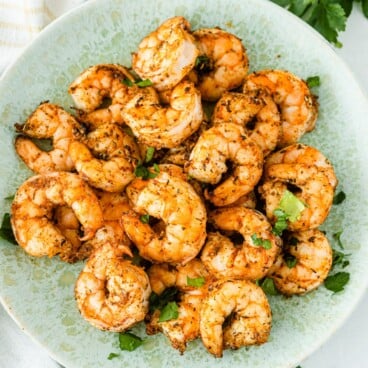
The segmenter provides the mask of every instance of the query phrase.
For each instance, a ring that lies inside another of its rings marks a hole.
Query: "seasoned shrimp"
[[[246,93],[240,93],[230,92],[224,93],[216,105],[212,117],[213,124],[224,122],[231,122],[242,125],[248,133],[250,138],[254,140],[261,148],[265,156],[275,149],[281,135],[281,122],[279,113],[276,105],[271,97],[265,89],[251,90]]]
[[[190,24],[184,17],[176,16],[165,21],[154,31],[149,34],[140,42],[137,52],[132,54],[132,66],[135,72],[143,79],[148,79],[152,82],[154,87],[159,91],[170,89],[180,82],[190,71],[194,66],[198,55],[198,51],[193,37],[190,32]]]
[[[23,247],[27,253],[38,257],[47,256],[51,257],[59,253],[61,259],[68,257],[73,246],[52,222],[52,212],[55,207],[65,205],[72,208],[82,227],[84,234],[81,238],[82,241],[91,239],[99,228],[103,226],[103,215],[97,198],[92,190],[78,175],[65,172],[56,172],[33,176],[24,182],[17,190],[11,209],[11,221],[14,234],[19,245]]]
[[[23,125],[16,124],[16,130],[22,134],[15,139],[15,149],[19,156],[32,171],[40,174],[55,171],[71,171],[74,167],[73,163],[68,153],[70,143],[75,140],[83,137],[84,133],[83,127],[77,122],[75,118],[59,106],[46,102],[39,105]],[[52,143],[53,149],[49,151],[44,151],[33,142],[28,137],[40,139],[52,139]]]
[[[217,357],[222,357],[223,348],[237,349],[243,346],[265,343],[268,339],[271,327],[271,310],[266,296],[261,288],[252,282],[245,280],[236,280],[224,279],[215,282],[209,286],[209,293],[204,299],[200,314],[200,333],[203,343],[208,351]],[[230,318],[225,327],[224,324],[226,318]]]
[[[274,100],[279,107],[281,115],[282,133],[278,146],[282,147],[297,142],[303,134],[314,129],[318,114],[318,104],[316,98],[310,91],[306,83],[300,78],[288,71],[278,70],[263,70],[248,75],[244,84],[244,91],[261,88],[266,88],[272,96]]]
[[[201,259],[204,264],[210,273],[217,278],[224,277],[249,279],[250,280],[256,280],[265,276],[270,268],[274,263],[281,249],[281,239],[277,236],[273,234],[271,225],[263,214],[257,211],[243,207],[233,207],[229,208],[223,208],[212,211],[209,215],[209,222],[216,229],[229,233],[230,237],[225,236],[218,232],[213,232],[209,233],[201,254]],[[231,240],[232,236],[240,238],[238,242]]]
[[[101,124],[108,123],[123,123],[121,116],[121,110],[130,99],[138,92],[139,88],[134,84],[134,78],[125,67],[117,64],[98,64],[88,68],[79,75],[70,85],[68,91],[72,98],[76,107],[79,111],[79,119],[90,124],[95,127]],[[99,108],[103,103],[106,98],[111,99],[111,104],[105,108]],[[124,83],[125,79],[133,83]],[[127,84],[133,84],[131,87]]]
[[[266,160],[265,167],[265,182],[259,187],[259,191],[265,202],[265,207],[267,216],[273,223],[275,219],[274,211],[278,208],[281,200],[286,190],[292,190],[295,196],[301,200],[306,206],[301,212],[298,219],[288,222],[288,229],[292,231],[301,230],[305,230],[318,227],[324,222],[331,208],[335,189],[337,184],[337,180],[332,166],[322,153],[312,147],[299,144],[295,144],[273,154]]]
[[[134,169],[140,157],[139,149],[133,137],[123,131],[115,124],[105,124],[100,126],[89,134],[86,143],[75,141],[70,144],[69,153],[79,174],[91,185],[96,188],[111,192],[117,192],[122,191],[129,182],[134,179]],[[93,153],[88,147],[92,147]]]
[[[215,184],[219,183],[213,191],[206,189],[205,194],[207,198],[216,206],[224,206],[234,202],[244,195],[252,191],[254,187],[258,182],[262,174],[263,158],[262,149],[251,139],[247,135],[244,128],[239,125],[232,123],[220,123],[202,133],[191,153],[189,160],[185,167],[190,176],[198,180],[206,183]],[[223,182],[219,182],[223,174],[228,171],[227,161],[233,162],[233,170]]]
[[[200,198],[190,184],[178,177],[161,170],[155,178],[145,180],[137,178],[127,186],[126,191],[135,212],[129,212],[123,215],[122,220],[126,233],[137,247],[141,256],[153,262],[165,262],[177,264],[185,264],[195,257],[199,252],[206,238],[206,210]],[[147,215],[162,221],[164,225],[159,227],[156,233],[148,223],[144,223],[141,219],[141,215]]]
[[[178,304],[178,317],[174,319],[166,321],[159,322],[160,312],[158,309],[146,318],[146,332],[151,335],[162,331],[169,339],[173,347],[183,353],[188,342],[199,337],[199,314],[203,299],[207,292],[208,273],[201,261],[198,259],[193,259],[185,265],[174,267],[167,264],[155,264],[147,271],[152,289],[156,294],[160,295],[166,289],[172,287],[178,288],[181,292]],[[200,282],[196,287],[191,284],[191,279]]]
[[[125,232],[121,222],[121,217],[123,213],[130,210],[130,207],[128,199],[125,193],[113,193],[101,191],[96,191],[97,196],[102,210],[104,222],[104,226],[96,231],[96,233],[94,237],[86,243],[89,248],[94,249],[101,247],[105,243],[107,242],[114,246],[115,250],[121,255],[125,254],[131,257],[134,257],[130,248],[131,243]]]
[[[272,278],[277,289],[284,295],[304,294],[313,290],[320,286],[327,276],[331,268],[333,256],[331,247],[327,238],[322,232],[316,229],[301,231],[289,233],[284,241],[284,248],[283,252],[278,258],[275,264],[270,271],[268,276]]]
[[[234,89],[242,85],[247,74],[248,70],[248,58],[244,47],[241,40],[234,35],[218,28],[204,28],[193,32],[199,52],[199,56],[196,67],[195,78],[198,79],[197,85],[203,99],[209,101],[215,101],[219,99],[224,92]]]
[[[143,269],[122,258],[116,253],[116,249],[110,243],[105,243],[103,246],[95,250],[88,260],[84,268],[79,276],[75,286],[75,295],[80,313],[86,320],[94,326],[102,330],[107,330],[117,332],[125,331],[137,323],[143,320],[148,310],[148,301],[151,291],[149,281],[147,276]]]
[[[184,81],[175,86],[170,97],[170,105],[166,107],[160,105],[158,95],[151,94],[146,96],[140,92],[127,103],[122,113],[123,118],[126,124],[132,129],[133,133],[141,143],[158,148],[173,148],[180,144],[198,129],[202,122],[203,118],[203,113],[200,94],[192,82]]]

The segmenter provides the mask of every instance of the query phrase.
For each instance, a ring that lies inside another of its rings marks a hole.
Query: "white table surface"
[[[322,346],[304,361],[300,363],[302,368],[368,368],[368,290],[353,313],[345,322],[341,328]],[[47,352],[22,331],[0,305],[0,368],[55,368],[60,366],[48,357]],[[359,8],[355,7],[352,14],[349,18],[346,31],[340,37],[344,47],[336,51],[346,62],[355,75],[362,88],[368,93],[368,20],[364,18]]]

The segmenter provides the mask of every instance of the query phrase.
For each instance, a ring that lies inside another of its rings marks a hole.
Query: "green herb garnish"
[[[211,71],[212,67],[211,66],[211,62],[210,58],[206,55],[199,55],[196,59],[194,68],[199,72],[203,72],[205,73]]]
[[[121,356],[117,353],[110,353],[108,357],[106,358],[109,360],[111,360],[115,358]]]
[[[284,253],[284,259],[286,264],[288,268],[292,268],[296,266],[297,262],[297,258],[291,254],[290,253],[286,253],[285,255]]]
[[[151,86],[154,84],[148,79],[144,79],[146,80],[140,80],[135,82],[135,84],[139,87],[146,87]]]
[[[12,228],[10,218],[11,220],[11,217],[9,213],[5,213],[3,217],[2,222],[0,229],[0,237],[5,240],[6,240],[11,243],[17,245],[17,242],[14,235]]]
[[[121,80],[121,82],[125,85],[129,87],[133,86],[135,83],[131,80],[126,78],[126,79]]]
[[[121,350],[133,351],[137,348],[142,345],[143,341],[143,339],[138,336],[137,336],[130,332],[126,332],[122,333],[119,333],[119,346]]]
[[[188,275],[187,278],[187,285],[189,286],[196,287],[200,287],[204,285],[205,283],[205,279],[204,277],[190,278]]]
[[[268,239],[264,239],[259,237],[255,234],[254,233],[251,237],[252,241],[255,246],[261,246],[265,249],[271,249],[272,247],[271,241]]]
[[[149,307],[151,313],[155,310],[162,310],[164,306],[170,302],[175,300],[177,296],[178,292],[178,289],[174,287],[171,287],[167,288],[159,295],[154,292],[152,292],[149,298]]]
[[[341,204],[346,198],[346,194],[342,191],[341,191],[335,195],[333,199],[333,204],[336,205]]]
[[[148,147],[146,151],[145,160],[146,164],[147,163],[151,161],[153,157],[155,152],[155,148],[153,147]]]
[[[343,232],[341,229],[341,231],[334,233],[333,236],[334,240],[337,242],[338,246],[342,249],[344,249],[344,246],[341,239],[341,236]]]
[[[137,167],[135,169],[134,173],[136,177],[139,177],[145,180],[148,179],[152,179],[156,177],[160,171],[159,167],[157,164],[153,164],[153,166],[154,172],[151,171],[141,163],[138,163]]]
[[[272,230],[275,235],[281,236],[284,230],[286,230],[288,225],[287,220],[288,218],[285,212],[279,208],[274,211],[274,214],[276,218],[276,222],[275,222]]]
[[[150,219],[150,215],[149,214],[145,214],[140,216],[140,221],[143,223],[148,224]]]
[[[350,274],[346,272],[338,272],[334,274],[329,276],[325,279],[324,284],[327,289],[332,291],[336,293],[342,291],[350,279]]]
[[[306,82],[309,88],[318,87],[320,86],[320,77],[318,76],[312,76],[307,78]]]
[[[265,278],[259,282],[259,285],[263,290],[266,294],[271,295],[277,295],[279,294],[275,286],[273,279],[267,277]]]
[[[339,267],[344,268],[346,267],[351,263],[345,258],[349,256],[349,255],[335,249],[332,249],[333,254],[332,269],[336,266],[341,266]]]
[[[178,306],[176,302],[168,302],[162,309],[159,318],[159,322],[162,322],[170,320],[175,319],[178,317]]]

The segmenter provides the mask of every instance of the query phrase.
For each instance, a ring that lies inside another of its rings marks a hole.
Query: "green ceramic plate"
[[[9,210],[9,200],[4,200],[31,174],[17,158],[13,149],[14,123],[23,121],[41,101],[48,100],[68,108],[73,104],[67,93],[68,84],[85,68],[93,64],[114,62],[130,65],[130,54],[136,47],[141,38],[169,16],[182,15],[189,19],[193,28],[219,26],[241,37],[248,51],[251,69],[282,68],[289,70],[304,78],[318,74],[322,80],[319,88],[320,116],[315,130],[303,140],[321,149],[335,166],[339,181],[339,188],[345,191],[347,198],[343,204],[334,207],[324,228],[331,240],[333,233],[343,230],[342,239],[350,256],[350,264],[346,269],[352,276],[344,292],[334,294],[323,287],[307,296],[287,299],[279,296],[270,298],[273,314],[273,327],[269,342],[261,346],[225,352],[223,359],[216,359],[206,352],[200,341],[190,343],[184,356],[171,348],[166,338],[161,335],[147,337],[143,345],[134,352],[121,352],[118,358],[107,360],[109,353],[118,351],[117,334],[95,330],[79,316],[73,293],[74,282],[83,264],[67,265],[56,259],[37,259],[27,256],[23,250],[4,241],[0,241],[0,293],[2,303],[18,324],[48,350],[51,356],[67,367],[177,367],[208,367],[279,368],[293,367],[326,340],[342,323],[357,303],[368,283],[368,219],[367,168],[368,146],[367,103],[351,73],[322,38],[300,20],[267,1],[209,0],[165,0],[147,1],[102,0],[92,1],[61,18],[45,29],[7,71],[0,81],[0,149],[1,165],[0,185],[1,215]],[[137,326],[134,331],[144,337],[144,326]]]

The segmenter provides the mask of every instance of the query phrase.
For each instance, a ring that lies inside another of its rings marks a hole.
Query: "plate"
[[[200,341],[191,342],[183,356],[170,346],[165,336],[161,335],[147,337],[142,347],[132,352],[120,352],[120,356],[112,360],[106,359],[111,352],[119,352],[117,334],[100,331],[92,327],[80,317],[73,295],[74,282],[84,263],[71,265],[62,263],[57,259],[38,259],[27,256],[22,249],[0,240],[0,294],[3,305],[21,327],[48,350],[51,356],[66,367],[184,367],[205,367],[282,368],[293,367],[318,347],[340,326],[356,305],[368,284],[368,226],[368,206],[366,158],[368,154],[367,102],[349,70],[325,41],[302,21],[268,1],[207,0],[137,1],[101,0],[91,1],[60,18],[44,30],[5,73],[0,82],[0,156],[2,160],[0,180],[1,205],[0,216],[9,211],[10,202],[4,198],[13,195],[15,190],[31,173],[16,156],[13,147],[14,123],[23,121],[41,101],[48,100],[69,109],[72,102],[66,91],[69,84],[82,70],[93,64],[114,62],[130,65],[130,53],[135,50],[141,38],[168,17],[181,14],[189,19],[193,28],[219,26],[241,37],[248,51],[251,71],[266,68],[280,68],[287,69],[304,78],[320,75],[321,85],[318,89],[320,113],[316,129],[303,138],[304,142],[318,147],[334,164],[339,181],[338,190],[344,190],[347,198],[340,206],[334,206],[323,228],[332,241],[332,234],[343,231],[342,238],[351,263],[346,269],[350,274],[350,281],[343,292],[335,294],[323,287],[303,297],[286,298],[279,296],[270,297],[273,316],[273,325],[269,342],[261,346],[225,351],[223,359],[216,359],[206,352]],[[132,330],[137,334],[144,337],[144,326],[140,325]]]

